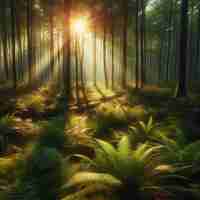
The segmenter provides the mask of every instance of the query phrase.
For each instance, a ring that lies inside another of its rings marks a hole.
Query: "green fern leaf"
[[[84,172],[83,172],[80,172],[76,174],[68,181],[68,183],[62,187],[64,188],[62,189],[67,188],[65,189],[80,185],[87,185],[91,183],[105,184],[105,185],[113,187],[121,187],[122,184],[120,180],[109,174],[103,173]]]
[[[130,141],[128,136],[126,136],[122,137],[122,138],[118,144],[118,154],[120,157],[124,157],[124,158],[128,157],[131,153],[132,149],[131,151],[131,146]]]

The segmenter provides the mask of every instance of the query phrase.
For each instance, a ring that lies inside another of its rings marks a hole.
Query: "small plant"
[[[15,123],[15,117],[11,115],[7,115],[4,117],[0,118],[0,152],[6,152],[8,144],[8,140],[9,134],[10,136],[13,132],[13,128],[12,128]]]
[[[138,121],[140,122],[135,126],[130,126],[129,129],[130,136],[131,136],[135,144],[136,143],[143,143],[147,141],[150,142],[150,141],[155,142],[160,142],[160,138],[165,136],[161,134],[160,133],[155,131],[158,126],[158,124],[153,121],[153,117],[151,116],[146,124],[142,121]]]
[[[13,126],[13,125],[15,122],[15,117],[12,115],[7,115],[4,117],[0,118],[0,126],[2,129],[5,128]]]
[[[168,165],[160,163],[160,157],[159,153],[162,147],[163,146],[152,146],[146,143],[138,146],[135,150],[131,150],[131,145],[128,136],[124,136],[118,144],[117,148],[107,142],[98,139],[95,148],[96,155],[94,159],[91,159],[83,155],[75,155],[82,159],[86,162],[90,164],[97,173],[80,172],[71,178],[66,187],[70,187],[76,185],[87,185],[91,186],[91,182],[92,184],[99,183],[106,185],[108,187],[114,187],[118,192],[118,196],[122,199],[128,199],[133,196],[136,199],[143,199],[144,193],[150,200],[156,192],[160,192],[168,195],[170,191],[167,190],[167,186],[163,185],[163,180],[167,180],[171,183],[173,183],[168,180],[178,177],[172,174],[176,171],[172,165]]]
[[[39,199],[44,200],[53,200],[58,199],[60,187],[61,187],[63,179],[63,171],[62,160],[61,156],[55,149],[51,148],[43,147],[39,147],[37,144],[30,153],[18,162],[17,170],[18,170],[16,181],[15,188],[10,194],[10,198],[14,200],[28,200],[26,199],[33,200]]]
[[[122,108],[120,104],[107,103],[102,105],[97,109],[96,120],[95,118],[96,122],[94,127],[95,131],[97,137],[101,137],[108,136],[112,129],[120,128],[126,126],[127,126],[128,122],[126,115]],[[107,132],[107,136],[106,134]]]
[[[17,159],[14,155],[13,157],[7,158],[0,158],[0,175],[1,179],[7,179],[5,180],[9,181],[13,180],[13,178],[15,174],[15,170]]]
[[[60,151],[63,150],[64,147],[67,141],[66,142],[66,137],[64,133],[64,129],[62,129],[53,125],[45,124],[43,130],[41,134],[38,142],[40,146],[52,148],[54,148]]]
[[[19,113],[21,111],[28,112],[36,114],[37,113],[43,113],[45,110],[45,98],[40,94],[36,94],[38,93],[34,94],[33,94],[25,96],[25,97],[18,100],[16,107]]]
[[[178,163],[183,166],[185,165],[190,166],[198,166],[198,165],[200,162],[200,151],[199,147],[200,145],[200,141],[196,141],[192,143],[188,144],[184,144],[178,141],[170,139],[166,140],[165,141],[165,149],[167,149],[163,155],[163,158],[169,163]]]

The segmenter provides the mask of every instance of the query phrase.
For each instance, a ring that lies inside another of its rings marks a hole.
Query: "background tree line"
[[[90,82],[97,86],[98,81],[104,80],[105,86],[115,88],[126,88],[131,85],[137,88],[143,87],[146,84],[156,84],[176,87],[174,83],[182,81],[182,85],[197,83],[199,79],[200,51],[200,5],[198,0],[169,0],[120,0],[116,1],[112,0],[86,0],[82,1],[68,0],[11,0],[0,2],[1,11],[0,26],[0,68],[1,86],[10,85],[15,89],[22,86],[38,86],[50,80],[56,81],[69,97],[73,86],[84,91],[85,85]],[[70,20],[75,16],[87,16],[89,27],[89,37],[80,39],[76,39],[73,32],[70,27]],[[188,58],[185,61],[183,57]]]

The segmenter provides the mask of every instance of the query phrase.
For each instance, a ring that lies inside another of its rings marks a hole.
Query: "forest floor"
[[[55,93],[55,89],[49,86],[35,90],[31,93],[21,93],[13,96],[9,94],[1,98],[0,115],[0,131],[5,134],[0,138],[1,142],[1,150],[5,152],[0,158],[0,191],[4,191],[7,186],[11,185],[15,182],[16,172],[16,160],[20,154],[25,154],[32,145],[37,142],[47,125],[51,127],[54,132],[65,132],[66,143],[61,152],[64,156],[72,154],[78,154],[83,153],[88,156],[92,157],[94,153],[91,147],[94,138],[100,138],[115,143],[120,137],[128,132],[131,126],[135,126],[140,121],[148,122],[151,115],[154,121],[158,124],[157,130],[168,136],[173,136],[177,129],[181,130],[187,138],[188,143],[200,139],[200,105],[199,96],[193,94],[190,98],[184,99],[177,99],[173,98],[170,89],[163,89],[156,87],[147,87],[141,91],[137,91],[130,89],[127,91],[114,92],[101,87],[97,88],[90,88],[86,90],[87,99],[86,103],[84,96],[80,94],[80,100],[77,104],[75,100],[70,103],[67,110],[65,99],[60,93]],[[94,196],[96,200],[106,198],[99,195]],[[80,167],[76,165],[75,170]]]

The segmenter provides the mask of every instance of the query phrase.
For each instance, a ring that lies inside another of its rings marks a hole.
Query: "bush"
[[[19,99],[17,102],[16,106],[17,110],[22,111],[30,112],[35,114],[38,113],[43,113],[45,110],[45,98],[40,94],[35,93],[35,94],[28,95],[23,98]]]
[[[105,135],[111,132],[110,131],[113,129],[120,128],[127,126],[128,122],[126,115],[122,108],[120,104],[106,103],[97,108],[96,117],[96,122],[94,125],[95,132],[97,137],[107,136]]]
[[[64,129],[57,127],[53,124],[53,125],[46,124],[48,125],[45,125],[41,134],[38,142],[40,146],[48,147],[50,148],[54,148],[58,150],[62,150],[64,147],[67,141],[64,133]]]
[[[8,137],[10,134],[11,136],[14,131],[12,127],[14,126],[15,122],[15,117],[11,115],[7,115],[4,117],[0,118],[0,152],[6,152],[8,144]]]
[[[54,200],[58,199],[59,191],[63,181],[63,173],[62,158],[60,154],[55,149],[51,148],[43,147],[39,147],[37,144],[30,153],[23,158],[18,162],[17,170],[17,174],[16,185],[14,190],[11,194],[11,199],[16,200],[45,200]]]
[[[164,163],[160,163],[160,151],[164,146],[152,146],[146,143],[140,145],[133,151],[128,137],[124,136],[120,141],[116,147],[115,147],[109,143],[102,140],[97,140],[97,143],[94,148],[96,153],[95,158],[91,159],[83,155],[75,155],[80,158],[81,158],[86,162],[90,164],[97,173],[80,172],[76,174],[70,179],[68,183],[68,187],[76,185],[82,185],[91,186],[91,183],[96,184],[94,183],[102,184],[110,188],[114,187],[117,191],[119,197],[123,200],[132,197],[136,199],[153,199],[155,194],[160,193],[167,195],[171,192],[175,192],[172,190],[178,188],[185,189],[181,186],[176,187],[176,181],[180,179],[182,180],[182,177],[178,177],[173,173],[176,171],[176,167],[172,165],[168,165]]]
[[[13,181],[13,179],[15,175],[16,171],[15,171],[17,159],[14,155],[13,157],[9,156],[11,157],[0,158],[0,180]]]

